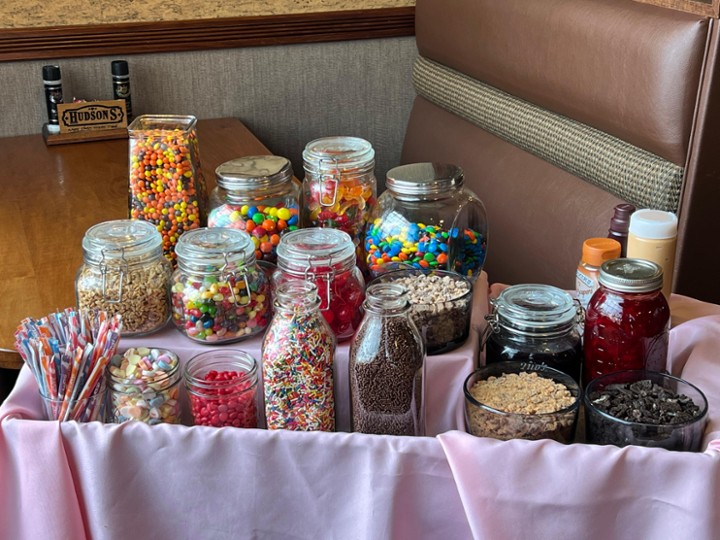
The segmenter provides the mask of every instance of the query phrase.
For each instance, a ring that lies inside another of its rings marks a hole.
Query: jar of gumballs
[[[264,331],[271,317],[271,299],[270,282],[256,262],[254,243],[246,232],[227,228],[202,228],[186,232],[180,239],[176,247],[178,266],[172,277],[172,298],[173,320],[177,328],[193,340],[208,344],[221,344],[246,339]]]
[[[248,232],[254,244],[257,259],[274,263],[276,259],[276,252],[281,236],[299,227],[300,197],[300,187],[292,177],[292,167],[288,159],[280,156],[262,155],[237,158],[221,164],[215,171],[217,186],[210,195],[210,207],[208,218],[208,227],[228,227]]]
[[[464,176],[462,169],[452,164],[432,163],[416,163],[396,167],[387,172],[386,190],[379,198],[372,212],[366,229],[364,247],[368,273],[374,278],[386,271],[410,266],[421,269],[440,269],[454,271],[473,280],[481,273],[485,260],[487,245],[488,225],[485,207],[481,201],[474,193],[463,186]]]
[[[303,183],[303,227],[336,228],[348,233],[356,246],[360,246],[361,238],[371,207],[375,203],[377,189],[374,171],[374,150],[369,142],[357,137],[338,136],[317,139],[307,144],[303,153],[305,176]]]
[[[204,177],[201,168],[196,124],[197,120],[194,116],[170,115],[143,115],[134,119],[128,127],[129,145],[129,218],[143,220],[154,224],[162,237],[164,254],[174,265],[176,257],[174,249],[179,237],[186,231],[197,228],[205,224],[208,201]]]
[[[292,280],[306,280],[316,284],[321,301],[319,309],[340,342],[351,338],[362,319],[365,283],[362,274],[356,264],[355,246],[348,234],[336,229],[308,228],[291,232],[283,236],[278,247],[277,269],[274,274],[273,281],[276,288],[282,283]]]

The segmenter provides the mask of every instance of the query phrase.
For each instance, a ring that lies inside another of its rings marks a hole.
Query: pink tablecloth
[[[698,384],[710,398],[711,420],[705,436],[706,452],[695,454],[634,447],[625,449],[578,444],[565,446],[549,441],[497,441],[473,437],[455,429],[461,428],[462,397],[459,384],[472,365],[477,339],[447,357],[433,357],[428,362],[428,429],[438,437],[411,438],[339,433],[301,433],[177,426],[79,424],[42,421],[36,386],[27,368],[22,371],[14,392],[0,409],[0,539],[109,538],[413,538],[590,538],[678,538],[711,539],[720,537],[720,381],[720,308],[677,296],[672,301],[675,325],[671,333],[672,371]],[[198,347],[165,334],[152,340],[170,340],[184,361]],[[342,372],[346,348],[338,353],[339,397],[348,383]],[[347,427],[347,409],[339,409],[339,428]],[[250,350],[250,342],[237,347]]]

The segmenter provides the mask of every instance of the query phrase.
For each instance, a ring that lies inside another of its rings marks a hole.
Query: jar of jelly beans
[[[351,338],[362,319],[364,295],[364,279],[356,264],[355,246],[347,233],[336,229],[308,228],[290,232],[282,238],[278,248],[277,270],[274,275],[274,283],[275,287],[289,280],[306,280],[316,283],[320,300],[320,310],[334,332],[339,342]]]
[[[473,280],[480,274],[485,261],[488,225],[484,204],[470,191],[463,187],[463,171],[455,165],[434,163],[415,163],[394,168],[387,172],[386,190],[379,198],[371,214],[365,235],[364,247],[367,267],[371,276],[375,277],[383,272],[409,266],[422,269],[440,269],[454,271]]]
[[[641,369],[658,372],[665,371],[669,344],[670,309],[662,292],[663,276],[662,268],[656,263],[644,259],[620,258],[607,261],[601,265],[599,277],[600,287],[591,298],[586,311],[584,331],[584,380],[585,384],[602,375],[616,371]]]
[[[156,226],[162,237],[162,244],[165,255],[174,265],[176,257],[174,249],[180,235],[185,231],[197,228],[205,224],[207,208],[207,195],[204,177],[201,169],[196,125],[198,120],[193,116],[165,115],[143,115],[134,119],[128,128],[129,142],[129,218],[144,220]]]
[[[125,219],[109,221],[97,224],[87,230],[82,241],[83,257],[84,261],[76,276],[75,289],[77,304],[80,309],[102,310],[112,314],[119,313],[122,317],[122,336],[149,335],[165,326],[171,315],[170,290],[172,269],[170,263],[163,255],[161,235],[152,224],[142,221]]]
[[[246,232],[227,228],[201,228],[185,233],[180,239],[176,247],[178,267],[173,274],[172,293],[173,320],[178,329],[195,341],[210,344],[226,343],[246,339],[264,331],[271,317],[271,298],[270,283],[265,274],[256,263],[254,244]]]
[[[257,259],[274,263],[276,259],[276,249],[282,235],[299,227],[299,211],[300,190],[298,184],[292,179],[292,168],[290,162],[284,157],[268,155],[237,158],[222,164],[215,170],[217,186],[210,195],[209,227],[228,227],[248,232],[254,244]]]
[[[579,382],[582,363],[582,348],[579,327],[582,322],[582,307],[566,292],[553,286],[541,284],[522,284],[508,287],[496,298],[491,300],[491,313],[485,318],[488,322],[487,336],[485,344],[486,364],[490,364],[503,361],[519,361],[528,365],[546,365],[570,375],[575,381]]]
[[[305,176],[303,184],[303,227],[312,227],[336,228],[348,233],[356,246],[360,246],[361,238],[370,210],[376,199],[376,179],[374,173],[374,150],[369,142],[360,138],[339,136],[317,139],[307,144],[303,153]]]

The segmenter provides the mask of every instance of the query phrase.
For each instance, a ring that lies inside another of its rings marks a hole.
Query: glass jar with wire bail
[[[349,234],[356,246],[360,246],[362,234],[368,218],[370,210],[376,199],[377,186],[374,172],[375,152],[369,141],[356,137],[338,136],[317,139],[307,144],[303,153],[305,176],[303,183],[303,227],[337,228]]]
[[[194,341],[210,344],[230,343],[251,337],[264,331],[271,317],[271,294],[269,281],[256,262],[254,245],[246,232],[224,228],[200,228],[183,234],[176,247],[178,266],[172,277],[172,298],[173,320],[177,328]]]
[[[480,274],[484,265],[487,245],[488,225],[485,207],[473,192],[464,187],[464,174],[461,168],[451,164],[433,163],[416,163],[396,167],[387,172],[386,190],[379,198],[373,210],[365,233],[364,248],[367,268],[371,276],[375,277],[384,272],[410,266],[421,269],[439,269],[453,271],[473,280]]]
[[[300,213],[300,187],[293,179],[292,167],[288,159],[280,156],[261,155],[242,157],[228,161],[218,166],[215,172],[217,184],[210,196],[209,227],[229,227],[247,232],[255,245],[256,259],[275,263],[277,246],[282,235],[299,228]]]
[[[84,261],[76,275],[75,288],[77,304],[79,309],[98,309],[112,314],[119,313],[122,317],[122,336],[138,336],[152,333],[162,328],[171,316],[170,301],[171,263],[163,256],[162,237],[153,224],[143,221],[125,219],[104,222],[94,225],[87,230],[82,241],[83,257]]]
[[[546,365],[570,375],[575,381],[579,382],[583,358],[580,331],[583,319],[583,311],[578,302],[566,292],[553,286],[542,284],[522,284],[509,287],[502,291],[498,297],[491,300],[491,313],[485,317],[488,322],[485,339],[486,364],[504,361],[516,361],[523,362],[526,368],[533,365]]]
[[[320,310],[340,342],[352,337],[362,318],[362,307],[365,283],[362,274],[356,264],[355,246],[347,233],[336,229],[308,228],[291,232],[283,237],[278,247],[277,269],[274,274],[273,282],[276,289],[281,283],[292,280],[305,280],[316,283],[321,301]]]

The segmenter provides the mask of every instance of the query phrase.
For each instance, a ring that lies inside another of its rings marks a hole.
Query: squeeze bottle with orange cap
[[[675,213],[649,209],[644,209],[635,211],[630,217],[627,250],[627,257],[632,258],[638,258],[652,261],[660,265],[663,271],[663,283],[662,292],[668,300],[672,286],[677,234],[678,220]]]
[[[582,251],[582,257],[577,269],[576,276],[576,286],[577,298],[584,310],[586,308],[590,299],[599,286],[598,278],[601,264],[607,260],[619,258],[621,253],[621,244],[616,240],[608,238],[601,238],[591,238],[584,241]]]

